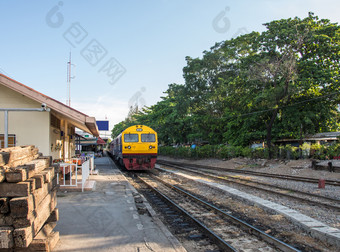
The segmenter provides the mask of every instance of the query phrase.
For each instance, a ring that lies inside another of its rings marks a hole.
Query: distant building
[[[77,153],[86,152],[102,152],[104,147],[106,144],[106,142],[99,136],[96,137],[86,132],[80,131],[76,131],[77,139],[76,137],[76,142],[77,146],[76,147],[76,151]]]
[[[8,122],[9,146],[33,145],[37,146],[44,155],[49,155],[56,159],[68,159],[75,155],[75,140],[76,136],[75,131],[78,128],[95,136],[99,136],[95,118],[89,116],[66,105],[33,89],[18,82],[0,73],[0,108],[40,108],[43,102],[51,110],[48,112],[20,112],[14,111],[8,113]],[[0,111],[0,147],[4,148],[4,112]]]
[[[308,135],[301,139],[303,143],[318,144],[328,144],[333,143],[339,141],[340,136],[340,132],[322,132],[324,133],[319,133],[311,135]],[[283,144],[285,145],[290,144],[290,145],[298,147],[301,140],[299,139],[283,139],[275,141],[275,144]]]

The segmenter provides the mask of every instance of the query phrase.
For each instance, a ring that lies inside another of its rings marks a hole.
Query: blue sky
[[[34,0],[30,1],[18,0],[8,1],[0,0],[0,23],[2,35],[0,41],[0,71],[16,80],[60,101],[65,102],[67,98],[67,63],[70,51],[72,52],[73,74],[75,78],[71,80],[71,106],[91,116],[95,116],[97,120],[109,119],[111,128],[126,117],[130,105],[137,102],[141,105],[153,105],[159,100],[170,83],[183,83],[182,70],[186,63],[185,57],[201,57],[203,51],[207,50],[217,42],[231,38],[239,32],[264,31],[262,24],[274,20],[298,16],[304,19],[310,10],[320,17],[329,19],[333,22],[339,22],[340,1],[334,0],[242,0],[237,1],[207,0],[129,0],[125,1],[111,0],[72,0]]]

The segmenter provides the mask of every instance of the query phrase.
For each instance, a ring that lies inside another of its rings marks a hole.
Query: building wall
[[[60,130],[53,127],[50,127],[50,148],[51,152],[50,152],[53,159],[63,159],[62,154],[62,139],[60,134]]]
[[[35,145],[43,155],[51,155],[50,150],[49,142],[50,138],[50,112],[18,112],[9,112],[8,115],[8,134],[16,134],[16,146],[25,145]],[[0,84],[0,108],[40,108],[41,104],[18,93]],[[4,112],[0,111],[0,132],[4,135]]]

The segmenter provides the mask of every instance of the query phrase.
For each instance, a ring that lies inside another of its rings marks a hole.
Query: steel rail
[[[196,218],[193,216],[183,208],[181,207],[157,189],[151,185],[146,181],[144,179],[137,175],[138,178],[151,189],[164,199],[170,204],[176,208],[181,212],[188,218],[195,222],[204,232],[209,238],[215,242],[218,247],[224,251],[229,251],[233,252],[237,251],[235,248],[225,241],[214,232],[210,229],[204,224]]]
[[[276,194],[281,196],[288,197],[309,203],[314,204],[316,204],[333,209],[337,211],[340,211],[340,206],[312,200],[305,198],[292,195],[289,195],[281,192],[275,191],[269,189],[263,188],[257,186],[244,183],[236,181],[234,180],[243,180],[239,178],[226,178],[206,173],[200,171],[196,171],[182,167],[178,165],[172,165],[167,164],[168,166],[187,171],[203,176],[209,177],[213,179],[220,180],[220,181],[234,183],[251,188],[253,188],[264,191],[269,193]],[[271,186],[275,188],[284,190],[288,190],[295,193],[302,194],[307,196],[333,201],[339,204],[340,200],[327,197],[320,195],[316,195],[305,192],[298,191],[291,189],[281,187],[274,185],[266,184],[268,183],[257,182],[245,180],[248,183],[255,183],[266,186]]]
[[[309,178],[305,177],[301,177],[289,175],[275,174],[266,173],[262,172],[258,172],[246,170],[242,170],[226,168],[217,167],[213,166],[202,165],[194,164],[196,165],[182,163],[178,162],[159,160],[157,160],[157,163],[166,165],[170,164],[177,165],[184,165],[188,167],[192,167],[194,166],[199,168],[208,169],[212,169],[220,171],[236,173],[247,174],[256,176],[260,176],[276,178],[281,179],[289,179],[302,182],[313,183],[317,183],[320,181],[317,179]],[[340,181],[336,180],[330,180],[329,179],[325,180],[326,185],[340,186]]]
[[[241,227],[241,229],[251,234],[252,234],[261,239],[285,252],[298,251],[300,251],[286,243],[285,243],[270,235],[269,235],[255,227],[243,221],[236,217],[229,214],[208,202],[201,199],[179,187],[174,185],[172,185],[164,181],[159,178],[152,175],[153,178],[159,181],[169,187],[175,190],[188,197],[192,200],[196,201],[202,204],[206,207],[212,210],[226,218],[230,220],[235,224]]]

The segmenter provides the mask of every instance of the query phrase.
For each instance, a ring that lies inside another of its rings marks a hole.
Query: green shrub
[[[253,149],[249,147],[218,145],[206,145],[202,146],[198,146],[194,149],[190,147],[185,147],[159,146],[159,154],[162,155],[179,158],[212,158],[229,159],[237,157],[244,157],[258,159],[258,158],[265,159],[269,159],[269,152],[268,148],[261,148]],[[298,159],[301,157],[307,158],[308,157],[316,159],[331,159],[340,156],[340,144],[333,144],[329,146],[316,144],[312,144],[312,145],[305,143],[300,148],[289,145],[283,146],[272,146],[272,158],[289,159]]]
[[[169,156],[173,157],[175,154],[175,148],[174,148],[170,146],[160,146],[158,149],[158,153],[161,155]]]
[[[241,154],[244,158],[245,157],[251,158],[252,154],[252,149],[249,147],[245,147],[241,150]]]
[[[205,146],[197,147],[197,152],[198,156],[196,157],[201,158],[209,158],[217,156],[215,154],[215,146],[211,145],[203,145]]]
[[[190,158],[191,156],[190,151],[190,147],[179,147],[175,148],[176,150],[176,157],[181,158]]]
[[[219,149],[218,147],[216,154],[216,157],[223,159],[228,159],[230,158],[229,151],[229,147],[224,145],[220,146],[219,145]]]

